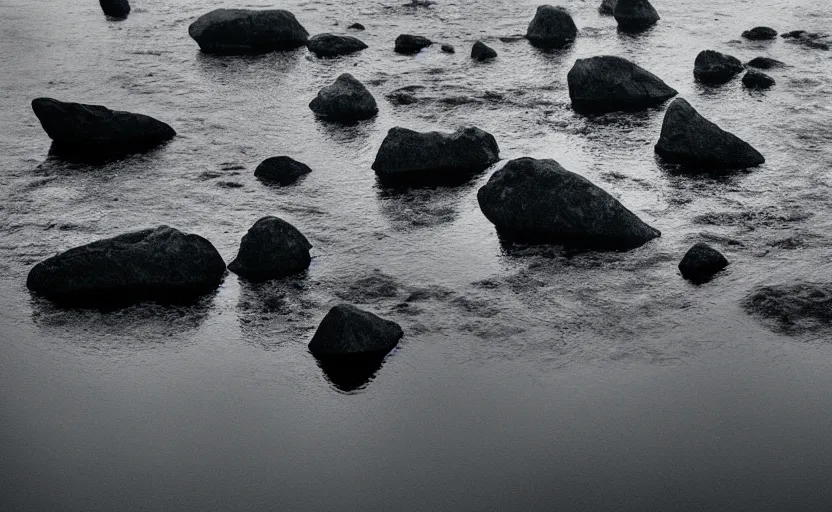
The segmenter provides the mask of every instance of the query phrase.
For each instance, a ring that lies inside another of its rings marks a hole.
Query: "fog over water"
[[[253,57],[216,57],[200,53],[186,28],[198,16],[221,5],[203,0],[135,0],[126,21],[107,20],[95,1],[2,0],[0,9],[0,380],[0,510],[289,510],[293,511],[720,510],[820,510],[832,503],[832,330],[782,330],[743,311],[742,300],[758,285],[832,280],[832,53],[787,42],[742,40],[741,31],[764,24],[779,30],[831,31],[832,5],[810,0],[655,0],[662,21],[638,36],[618,32],[614,18],[597,14],[598,2],[564,1],[581,33],[571,48],[548,53],[499,38],[524,33],[538,2],[441,0],[429,7],[403,7],[404,0],[258,3],[222,6],[289,8],[310,33],[342,32],[358,21],[368,50],[338,59],[317,59],[305,49]],[[521,157],[551,158],[607,190],[663,235],[632,252],[575,253],[555,247],[503,247],[477,204],[476,191],[502,163],[458,187],[396,191],[380,187],[370,167],[382,140],[392,126],[447,131],[473,124],[495,135],[504,160]],[[61,250],[136,229],[166,224],[207,237],[229,263],[247,229],[263,215],[277,215],[299,228],[314,246],[307,274],[254,286],[229,273],[218,291],[192,306],[138,305],[112,312],[64,310],[31,296],[24,283],[31,266]],[[654,157],[665,106],[635,114],[579,115],[570,106],[565,76],[577,58],[619,54],[662,78],[702,114],[755,146],[768,160],[761,167],[720,177],[684,175]],[[39,95],[147,114],[173,125],[179,136],[153,151],[95,167],[46,159],[50,142],[29,105]],[[305,347],[329,307],[346,301],[400,323],[406,335],[367,385],[345,392],[321,368]],[[319,89],[346,71],[365,83],[380,105],[377,118],[347,127],[317,121],[307,105]],[[767,55],[789,66],[767,71],[778,83],[766,93],[748,92],[737,79],[718,88],[694,83],[693,59],[704,48],[728,53],[744,61]],[[688,247],[701,240],[719,249],[732,264],[715,279],[698,287],[682,279],[676,266]],[[264,158],[286,154],[314,169],[293,187],[270,187],[255,179],[252,171]],[[404,32],[455,45],[457,54],[445,54],[435,45],[412,57],[393,53],[393,40]],[[483,40],[500,54],[494,62],[476,63],[468,55],[475,40]],[[412,105],[394,105],[384,96],[404,86],[418,86]]]

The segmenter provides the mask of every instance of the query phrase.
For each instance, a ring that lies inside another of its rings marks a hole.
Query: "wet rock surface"
[[[397,53],[409,55],[418,53],[423,49],[433,45],[432,41],[425,37],[421,36],[406,34],[402,34],[396,38],[394,50]]]
[[[372,313],[348,304],[340,304],[333,307],[323,319],[309,344],[309,351],[318,358],[328,358],[348,356],[360,356],[385,355],[395,347],[404,334],[400,326],[394,322],[383,319]]]
[[[477,61],[484,61],[496,58],[498,53],[493,49],[480,41],[477,41],[472,48],[471,54],[471,58]]]
[[[750,70],[745,73],[742,79],[742,82],[745,87],[751,89],[767,89],[775,85],[775,80],[768,75],[758,71]]]
[[[565,8],[558,6],[543,5],[538,7],[536,13],[527,30],[526,37],[532,44],[545,48],[556,48],[565,46],[574,41],[578,33],[577,28],[570,14]]]
[[[716,273],[728,266],[728,261],[721,253],[707,244],[699,242],[689,249],[679,264],[678,267],[683,277],[688,280],[694,283],[704,283],[712,279]]]
[[[704,50],[697,55],[694,66],[694,75],[697,80],[703,83],[715,85],[725,84],[735,76],[743,71],[743,65],[738,59],[732,56],[711,50]]]
[[[291,185],[299,179],[313,171],[308,166],[287,156],[270,157],[259,164],[254,173],[255,177],[263,181],[284,186]]]
[[[656,24],[660,19],[659,14],[648,0],[617,0],[613,12],[613,14],[620,28],[626,31],[642,31]]]
[[[344,73],[338,77],[334,83],[321,89],[316,98],[310,102],[309,107],[315,114],[325,119],[338,122],[349,123],[369,119],[375,116],[378,112],[377,104],[373,96],[364,85],[349,73]]]
[[[217,9],[200,17],[189,26],[188,33],[198,44],[203,52],[211,54],[230,55],[255,54],[296,49],[307,44],[308,33],[291,12],[283,10]]]
[[[367,45],[356,37],[339,35],[326,33],[322,34],[318,34],[310,38],[307,43],[307,48],[319,58],[331,58],[354,53],[366,49]]]
[[[287,222],[277,217],[269,216],[259,219],[243,236],[237,256],[227,267],[230,271],[251,281],[262,281],[290,276],[302,272],[308,268],[311,261],[310,250],[312,246],[301,232]]]
[[[785,67],[785,63],[775,59],[761,56],[762,57],[757,57],[751,60],[747,63],[747,66],[752,67],[759,69],[768,69]]]
[[[769,27],[759,26],[743,32],[742,35],[743,38],[756,41],[765,40],[774,40],[777,36],[777,31]]]
[[[753,290],[743,301],[743,306],[748,313],[760,318],[774,329],[789,334],[797,334],[832,329],[832,283],[799,282],[795,283],[761,286]]]
[[[123,19],[129,15],[131,8],[128,0],[100,0],[100,5],[105,15],[112,17],[112,18]]]

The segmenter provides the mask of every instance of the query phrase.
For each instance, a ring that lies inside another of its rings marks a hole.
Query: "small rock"
[[[735,57],[710,50],[704,50],[697,55],[694,66],[694,77],[701,82],[711,84],[723,84],[729,81],[736,75],[743,71],[744,68],[741,62]]]
[[[707,244],[699,242],[689,249],[678,266],[681,273],[684,278],[695,283],[703,283],[708,281],[718,272],[727,267],[728,263],[727,259],[719,252]]]
[[[567,45],[574,41],[578,33],[577,27],[568,11],[562,7],[554,7],[550,5],[543,5],[538,7],[536,13],[527,30],[526,37],[533,45],[545,48],[559,48]]]
[[[648,0],[617,0],[613,13],[620,29],[627,31],[642,31],[654,25],[660,20],[660,16]]]
[[[230,271],[251,281],[262,281],[285,277],[302,272],[309,267],[311,260],[309,250],[312,246],[304,236],[295,227],[279,218],[267,216],[258,220],[243,237],[237,257],[227,266]]]
[[[768,69],[784,67],[785,63],[771,58],[763,57],[756,57],[747,63],[746,65],[752,67],[760,69]]]
[[[403,332],[400,326],[394,322],[383,319],[369,312],[348,304],[340,304],[335,306],[329,311],[320,324],[308,346],[309,350],[315,357],[322,358],[363,355],[383,355],[389,353],[398,343],[403,336]]]
[[[363,25],[360,23],[352,23],[348,28],[348,29],[360,31],[364,31],[365,29],[364,25]]]
[[[334,83],[321,89],[316,98],[310,102],[309,107],[317,115],[328,120],[345,123],[349,123],[372,118],[377,114],[378,110],[375,99],[362,83],[347,72],[338,77]]]
[[[447,44],[442,44],[441,49],[441,51],[445,53],[453,54],[455,53],[455,49],[453,45],[449,44],[445,43]]]
[[[605,15],[613,15],[615,7],[617,3],[617,0],[603,0],[599,8],[599,13]]]
[[[316,35],[310,38],[307,43],[307,48],[318,57],[334,57],[351,54],[367,48],[367,45],[355,37],[336,35],[328,33]]]
[[[131,9],[128,0],[100,0],[100,5],[105,15],[113,18],[122,19],[126,18],[130,12]]]
[[[217,9],[200,17],[189,26],[189,34],[199,45],[204,53],[229,55],[256,54],[295,49],[305,45],[308,39],[308,33],[290,11],[277,10],[226,9]]]
[[[472,46],[471,58],[478,61],[483,61],[495,58],[497,57],[497,52],[483,43],[478,41]]]
[[[744,86],[750,89],[767,89],[775,85],[775,80],[767,74],[753,70],[748,70],[741,80]]]
[[[395,47],[394,51],[401,54],[414,54],[419,52],[423,49],[432,45],[432,41],[422,36],[411,35],[407,34],[403,34],[398,36],[395,42]]]
[[[777,38],[777,31],[769,27],[760,26],[743,32],[741,37],[751,40],[771,40]]]
[[[284,186],[290,185],[296,181],[301,177],[312,172],[310,167],[287,156],[278,156],[269,158],[260,163],[256,169],[254,175],[259,179]]]
[[[832,326],[832,283],[821,283],[800,282],[792,284],[781,284],[770,286],[763,286],[755,288],[744,301],[743,306],[748,313],[758,316],[770,322],[774,328],[789,334],[796,334],[821,330],[829,330]]]

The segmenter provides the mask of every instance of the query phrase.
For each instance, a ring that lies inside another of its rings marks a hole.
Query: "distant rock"
[[[777,31],[772,28],[768,27],[760,26],[743,32],[742,35],[743,38],[751,40],[771,40],[777,38]]]
[[[351,54],[367,48],[367,45],[357,38],[350,36],[345,36],[326,33],[316,35],[310,38],[307,43],[307,48],[318,57],[334,57]]]
[[[256,169],[254,175],[261,180],[285,186],[292,184],[303,176],[312,172],[308,166],[287,156],[278,156],[269,158],[260,163]]]
[[[424,185],[462,182],[474,174],[485,170],[499,160],[499,148],[496,141],[492,135],[476,127],[461,128],[451,134],[438,132],[428,132],[422,133],[399,127],[395,127],[390,130],[382,143],[372,167],[376,172],[380,182],[390,185]]]
[[[478,61],[483,61],[495,58],[497,57],[497,52],[480,41],[476,41],[472,48],[471,54],[471,58]]]
[[[335,306],[329,311],[320,324],[308,346],[310,352],[317,358],[324,358],[367,355],[384,355],[390,352],[404,335],[400,326],[394,322],[383,319],[369,312],[348,304],[340,304]]]
[[[743,306],[748,313],[759,317],[765,320],[773,327],[788,334],[796,334],[821,330],[829,330],[832,326],[832,283],[821,283],[799,282],[792,284],[782,284],[757,287],[749,294],[743,302]]]
[[[635,64],[623,58],[614,56],[598,56],[585,59],[578,59],[567,75],[570,97],[574,109],[579,112],[597,112],[601,113],[621,110],[626,111],[639,110],[659,105],[676,95],[677,91],[667,85],[659,78]]]
[[[174,137],[176,133],[169,125],[146,115],[111,110],[103,106],[64,102],[49,98],[38,98],[32,101],[32,108],[46,133],[54,141],[50,152],[56,156],[72,159],[97,161],[149,150]]]
[[[398,36],[395,42],[395,46],[394,51],[401,54],[414,54],[419,52],[423,49],[432,45],[432,41],[422,36],[411,35],[407,34],[403,34]]]
[[[365,30],[365,26],[360,23],[354,23],[347,27],[351,30],[363,31]]]
[[[742,79],[742,82],[746,88],[753,89],[767,89],[775,85],[775,80],[770,76],[758,71],[752,70],[748,70]]]
[[[710,50],[703,50],[696,56],[694,67],[694,77],[701,82],[709,84],[722,84],[728,82],[735,76],[744,70],[742,63],[735,57]]]
[[[728,263],[727,259],[719,252],[707,244],[699,242],[689,249],[678,266],[681,273],[684,278],[695,283],[703,283],[708,281],[718,272],[727,267]]]
[[[349,123],[372,118],[378,113],[377,103],[372,95],[361,82],[348,73],[344,73],[338,77],[334,83],[321,89],[316,98],[310,102],[309,107],[315,114],[325,119],[338,122]]]
[[[536,13],[527,30],[526,37],[533,45],[545,48],[558,48],[568,45],[576,39],[578,32],[577,28],[569,12],[563,7],[554,7],[550,5],[543,5],[538,7]]]
[[[747,67],[748,66],[760,69],[768,69],[784,67],[785,63],[781,62],[781,61],[766,57],[756,57],[747,63]]]
[[[613,13],[620,29],[627,31],[639,31],[644,30],[654,25],[660,20],[660,16],[652,5],[648,0],[617,0]]]
[[[225,265],[220,255],[210,242],[200,236],[183,233],[166,225],[129,233],[77,247],[47,259],[33,267],[27,278],[27,287],[36,294],[70,307],[119,306],[141,301],[175,302],[192,300],[217,288],[225,275]]]
[[[660,138],[655,147],[656,153],[669,162],[685,165],[709,168],[714,170],[737,169],[757,166],[765,162],[765,158],[751,146],[731,133],[725,131],[703,117],[685,99],[677,98],[670,105],[665,114]]]
[[[603,0],[599,8],[599,13],[606,15],[613,15],[615,7],[617,3],[617,0]]]
[[[204,53],[228,55],[253,54],[290,50],[306,45],[309,34],[290,12],[283,10],[217,9],[200,17],[189,26],[189,34],[199,45]]]
[[[409,105],[417,102],[418,100],[414,92],[409,90],[403,90],[399,89],[391,92],[386,95],[387,99],[394,105]]]
[[[312,246],[301,232],[284,220],[268,215],[258,220],[243,237],[237,257],[227,266],[230,271],[251,281],[262,281],[290,276],[304,271],[309,267],[311,260],[309,250]]]
[[[783,34],[780,36],[790,42],[795,43],[811,49],[830,50],[830,40],[828,34],[815,33],[811,33],[804,30],[795,30]]]
[[[501,237],[506,240],[530,243],[550,243],[605,250],[629,250],[640,246],[661,235],[659,231],[647,225],[612,196],[583,177],[566,170],[553,160],[539,160],[531,158],[519,158],[511,161],[492,175],[487,184],[478,191],[478,202],[486,218],[494,224]]]
[[[442,44],[441,47],[441,51],[445,53],[453,54],[455,53],[455,49],[453,45],[449,44]]]
[[[109,16],[113,18],[123,19],[127,17],[131,9],[128,0],[100,0],[100,5],[105,15]]]

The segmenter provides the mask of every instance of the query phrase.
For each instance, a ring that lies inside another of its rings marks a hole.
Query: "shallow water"
[[[787,43],[739,41],[741,31],[759,25],[823,32],[832,23],[832,8],[809,0],[654,2],[663,19],[648,32],[635,36],[618,33],[614,19],[597,15],[597,2],[566,1],[581,32],[572,48],[550,53],[498,38],[524,32],[536,2],[440,1],[427,9],[402,7],[403,0],[372,2],[284,1],[312,35],[362,22],[367,51],[335,60],[318,60],[305,51],[242,58],[204,56],[187,34],[188,23],[216,5],[205,1],[136,0],[127,21],[107,21],[94,1],[0,3],[0,339],[0,510],[553,510],[818,510],[830,502],[832,348],[830,332],[778,333],[744,312],[740,302],[756,285],[831,280],[832,53]],[[663,234],[661,238],[628,253],[569,253],[556,248],[504,248],[477,206],[476,192],[494,169],[460,187],[398,192],[379,188],[369,165],[389,127],[451,130],[472,123],[495,135],[504,159],[526,156],[551,158],[602,186]],[[312,267],[299,278],[254,287],[229,274],[218,292],[192,307],[137,306],[111,313],[61,310],[28,295],[24,277],[35,262],[67,248],[121,232],[165,223],[207,237],[230,262],[247,227],[268,213],[295,224],[314,244]],[[705,116],[753,144],[768,160],[760,168],[720,178],[680,175],[653,157],[664,109],[588,118],[571,112],[565,78],[575,59],[599,54],[626,56],[664,79]],[[28,104],[39,95],[149,114],[171,124],[180,135],[158,150],[101,166],[69,165],[46,159],[49,142]],[[336,387],[305,349],[327,307],[343,300],[400,322],[407,335],[368,384],[350,393]],[[696,54],[707,47],[747,60],[765,54],[790,65],[770,72],[778,84],[767,93],[748,93],[737,80],[715,89],[695,85],[691,71]],[[378,118],[348,128],[321,123],[306,106],[318,89],[347,70],[367,84],[380,106]],[[722,250],[732,264],[711,283],[697,287],[682,280],[675,266],[689,246],[702,239]],[[260,160],[284,153],[311,166],[313,172],[292,188],[266,187],[252,176]],[[394,36],[407,31],[457,46],[453,56],[432,47],[412,58],[392,53]],[[500,53],[492,63],[473,63],[467,52],[480,38]],[[410,85],[420,85],[413,105],[392,105],[384,95]]]

